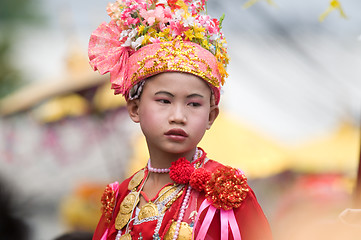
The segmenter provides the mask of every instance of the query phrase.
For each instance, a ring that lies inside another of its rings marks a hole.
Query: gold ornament
[[[158,210],[157,205],[151,202],[149,202],[142,206],[139,213],[138,218],[140,220],[151,217],[159,215],[158,214]]]
[[[128,190],[132,190],[138,186],[142,181],[144,177],[145,173],[144,169],[143,169],[139,171],[133,176],[128,185]]]
[[[126,226],[130,219],[132,214],[132,212],[131,212],[127,214],[123,214],[119,212],[115,221],[115,227],[117,230],[121,230],[124,226]]]
[[[136,205],[138,204],[139,200],[139,192],[130,192],[123,200],[120,206],[119,212],[123,214],[127,214],[131,212]]]
[[[181,222],[179,233],[177,240],[191,240],[192,238],[192,231],[193,229],[185,222]],[[169,229],[164,238],[164,240],[170,240],[173,238],[175,231],[177,223],[177,222],[173,221]]]

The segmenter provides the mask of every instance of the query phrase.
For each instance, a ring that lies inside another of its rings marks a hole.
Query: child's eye
[[[167,104],[171,103],[170,102],[169,100],[165,99],[157,99],[156,101],[160,103]]]
[[[192,102],[188,103],[188,105],[193,107],[197,107],[201,106],[201,104],[197,102]]]

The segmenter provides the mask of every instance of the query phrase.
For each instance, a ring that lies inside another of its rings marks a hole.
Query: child
[[[204,14],[205,1],[177,0],[120,0],[113,4],[109,4],[107,11],[112,19],[110,23],[103,23],[92,34],[89,45],[89,56],[91,65],[102,74],[109,72],[115,93],[125,96],[130,117],[134,122],[139,123],[146,140],[150,156],[147,166],[120,184],[116,182],[107,186],[102,199],[102,216],[92,239],[224,239],[263,240],[271,239],[270,228],[253,192],[247,184],[247,179],[241,171],[221,164],[206,157],[206,153],[197,146],[204,134],[212,125],[219,113],[220,88],[227,74],[225,70],[228,60],[225,41],[221,29],[221,22]]]

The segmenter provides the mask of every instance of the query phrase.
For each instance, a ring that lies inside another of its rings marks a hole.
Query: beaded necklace
[[[159,231],[164,217],[165,211],[163,211],[164,207],[170,203],[172,204],[179,195],[184,186],[185,185],[179,185],[175,191],[168,197],[164,200],[160,202],[158,206],[160,206],[159,210],[159,214],[155,217],[157,220],[157,224],[153,236],[153,240],[160,240]],[[181,205],[178,217],[176,224],[175,231],[172,240],[176,240],[178,237],[180,228],[184,215],[187,206],[189,201],[192,188],[188,185],[186,192]],[[151,160],[149,159],[147,164],[148,172],[147,176],[140,188],[138,193],[142,190],[149,175],[149,172],[160,173],[169,173],[171,169],[167,168],[155,168],[151,167]],[[202,151],[197,148],[192,160],[192,163],[196,163],[193,161],[197,159],[202,155]],[[127,235],[130,237],[128,234],[129,230],[129,222],[135,221],[134,223],[141,223],[141,221],[136,221],[137,215],[135,218],[130,219],[127,225],[125,233]],[[119,229],[117,234],[116,239],[117,240],[123,239],[121,234],[121,230]],[[155,202],[164,194],[168,191],[166,191],[156,198]],[[137,205],[135,204],[131,213],[132,216]],[[139,193],[137,197],[139,200]]]

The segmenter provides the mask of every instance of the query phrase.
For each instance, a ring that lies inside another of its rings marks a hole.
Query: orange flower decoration
[[[207,200],[212,203],[213,206],[217,208],[221,208],[225,210],[229,210],[233,208],[239,208],[246,196],[250,189],[247,183],[247,178],[237,169],[228,166],[224,166],[215,171],[212,175],[210,180],[207,183],[205,188],[206,196]]]
[[[102,196],[101,200],[102,206],[101,210],[104,216],[106,217],[108,223],[109,222],[110,222],[115,204],[116,196],[117,191],[119,186],[117,182],[112,184],[107,185],[107,186]]]

